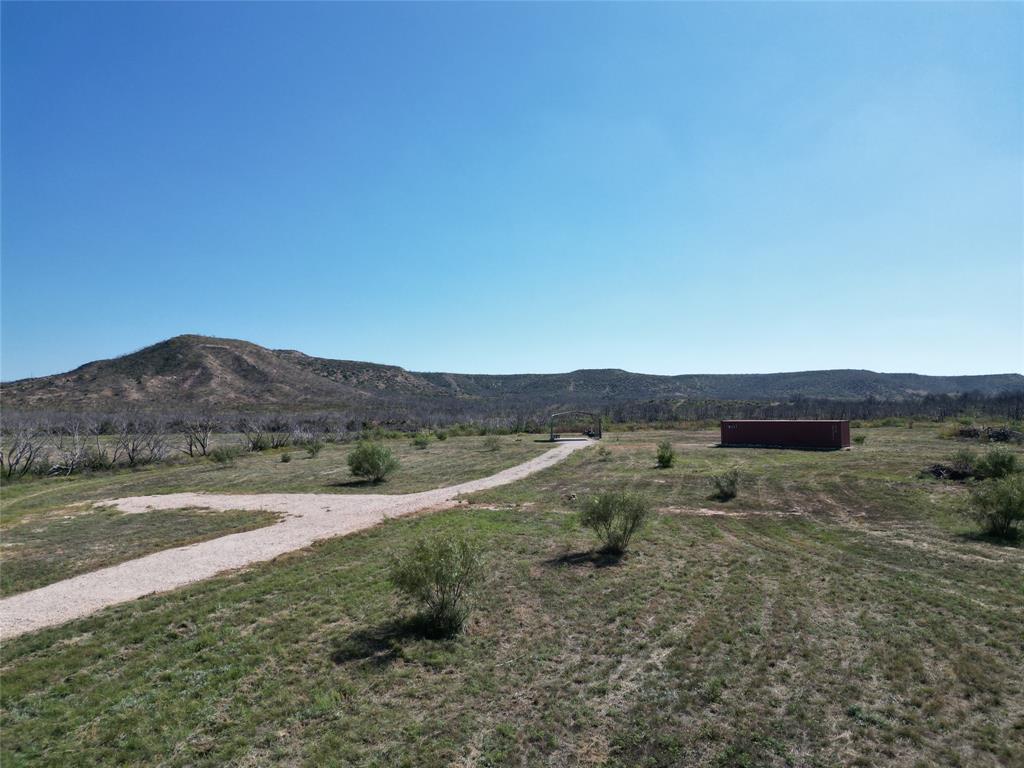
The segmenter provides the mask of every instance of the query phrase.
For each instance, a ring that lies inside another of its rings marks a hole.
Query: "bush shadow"
[[[346,481],[337,481],[332,483],[328,483],[326,487],[347,488],[367,488],[379,486],[380,483],[369,480],[350,480]]]
[[[964,542],[989,544],[995,546],[1014,549],[1024,547],[1024,535],[1018,533],[1009,537],[1004,537],[985,532],[968,532],[957,534],[957,538]]]
[[[333,640],[333,648],[330,654],[331,661],[338,665],[354,662],[366,662],[381,668],[403,657],[403,651],[401,643],[408,640],[428,639],[423,621],[417,616],[389,621],[374,627],[355,631],[345,637]]]
[[[622,562],[626,553],[613,553],[590,550],[586,551],[565,553],[561,555],[545,560],[544,564],[550,567],[588,567],[601,568],[619,566]]]

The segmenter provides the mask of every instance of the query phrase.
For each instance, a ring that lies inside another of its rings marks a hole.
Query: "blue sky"
[[[187,332],[232,337],[324,356],[399,364],[411,369],[498,373],[616,367],[652,373],[755,372],[847,367],[943,374],[1024,371],[1024,7],[1020,4],[379,4],[2,4],[2,379],[48,374]]]

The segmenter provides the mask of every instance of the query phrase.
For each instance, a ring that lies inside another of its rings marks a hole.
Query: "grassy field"
[[[157,551],[269,525],[279,519],[275,513],[244,510],[225,512],[197,509],[165,510],[129,515],[112,509],[88,505],[48,515],[31,515],[0,529],[2,564],[0,568],[0,595],[5,596],[31,589]]]
[[[456,510],[396,521],[231,575],[113,608],[84,620],[7,642],[3,647],[2,756],[6,765],[296,765],[933,766],[1020,766],[1024,757],[1024,550],[978,540],[956,514],[966,490],[957,484],[918,477],[919,469],[946,458],[958,446],[921,427],[864,430],[868,442],[848,452],[826,453],[711,448],[713,433],[612,433],[605,459],[592,448],[522,482],[476,495]],[[474,537],[484,547],[488,573],[464,636],[452,642],[417,637],[384,577],[389,556],[426,533],[455,531]],[[606,487],[629,487],[649,493],[659,511],[623,561],[611,564],[591,554],[592,539],[574,522],[575,497]],[[739,497],[725,504],[709,501],[708,475],[734,465],[741,471]],[[667,435],[680,453],[676,467],[654,469],[654,445]]]
[[[9,595],[170,547],[179,546],[273,523],[277,516],[268,513],[243,511],[214,513],[202,510],[175,510],[129,516],[94,503],[119,497],[185,491],[238,492],[405,493],[440,487],[491,474],[542,453],[551,446],[537,442],[538,436],[503,436],[498,451],[487,450],[482,437],[461,437],[432,442],[426,450],[412,448],[408,439],[385,441],[402,463],[399,470],[386,482],[372,486],[350,476],[345,460],[352,444],[328,444],[316,458],[309,458],[304,450],[290,449],[243,455],[227,466],[200,459],[67,477],[22,480],[3,484],[0,496],[0,551],[4,556],[0,572],[0,595]],[[283,453],[291,453],[291,462],[281,462]]]
[[[499,436],[500,450],[488,451],[484,437],[461,437],[440,441],[433,440],[426,449],[413,449],[409,439],[393,439],[384,441],[401,463],[401,468],[385,483],[369,486],[350,475],[345,459],[353,447],[352,443],[326,444],[317,458],[309,458],[303,449],[291,448],[241,455],[230,465],[219,465],[207,459],[187,459],[179,462],[88,474],[4,483],[0,511],[4,525],[28,515],[46,513],[74,504],[135,495],[161,494],[187,491],[236,493],[284,492],[337,493],[408,493],[441,487],[489,475],[543,453],[550,445],[537,441],[546,435]],[[283,464],[280,457],[285,453],[292,455],[292,461]]]

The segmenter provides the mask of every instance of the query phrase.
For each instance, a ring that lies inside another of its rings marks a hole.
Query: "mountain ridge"
[[[411,371],[394,365],[317,357],[292,349],[269,349],[247,341],[189,334],[174,337],[119,357],[89,362],[63,373],[0,383],[5,408],[73,410],[109,408],[113,405],[158,406],[205,405],[223,407],[343,407],[412,399],[439,401],[519,401],[594,404],[656,399],[774,400],[798,398],[863,399],[871,397],[888,400],[927,395],[978,393],[989,395],[1024,389],[1024,376],[1015,373],[956,376],[932,376],[910,373],[881,373],[863,369],[831,369],[761,374],[697,374],[661,375],[637,373],[618,368],[580,369],[564,373],[474,374]]]

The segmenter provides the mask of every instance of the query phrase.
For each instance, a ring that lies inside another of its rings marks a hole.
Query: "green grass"
[[[463,437],[431,442],[426,450],[412,448],[410,439],[384,441],[402,462],[398,471],[384,483],[369,485],[350,475],[345,460],[352,444],[326,445],[317,458],[309,458],[305,451],[293,448],[242,455],[227,467],[202,459],[61,478],[27,479],[3,484],[0,502],[0,541],[3,560],[0,570],[0,595],[12,594],[157,551],[270,524],[277,518],[271,513],[238,511],[179,510],[126,515],[111,509],[93,509],[93,503],[123,496],[191,491],[236,492],[406,493],[448,485],[484,476],[524,461],[550,448],[549,444],[536,442],[536,436],[505,436],[498,439],[499,451],[488,450],[482,437]],[[293,461],[282,464],[280,455],[290,451]]]
[[[654,446],[664,433],[613,434],[607,462],[590,449],[516,485],[481,493],[456,510],[396,521],[258,567],[110,609],[89,618],[6,642],[3,647],[2,756],[3,765],[205,765],[418,766],[472,765],[753,766],[1014,766],[1024,764],[1024,550],[972,540],[953,514],[964,489],[916,476],[920,468],[945,457],[950,448],[929,429],[873,429],[869,444],[842,454],[714,449],[708,434],[672,433],[679,461],[671,470],[654,469]],[[389,555],[427,533],[461,532],[482,544],[488,573],[464,636],[454,641],[424,640],[408,630],[409,607],[396,598],[384,580]],[[589,556],[593,541],[576,524],[568,494],[624,486],[648,492],[659,511],[619,565]],[[725,504],[707,501],[706,475],[735,463],[741,468],[739,497]]]
[[[111,508],[69,509],[67,514],[29,517],[2,529],[2,567],[0,571],[0,595],[7,595],[31,589],[157,551],[269,525],[279,519],[276,514],[263,511],[217,511],[198,509],[165,510],[136,514],[124,514]]]
[[[733,512],[765,511],[795,514],[826,514],[872,521],[929,519],[962,526],[952,515],[966,496],[964,488],[919,477],[919,472],[930,463],[946,459],[957,447],[937,439],[937,429],[926,427],[913,429],[873,429],[871,442],[845,451],[808,451],[713,447],[718,441],[718,431],[672,431],[611,433],[602,443],[612,454],[605,460],[594,451],[578,453],[552,471],[479,495],[480,500],[493,503],[518,503],[555,499],[571,493],[584,494],[613,489],[641,490],[665,510],[702,508],[710,511]],[[712,499],[711,476],[732,468],[739,470],[739,493],[736,499],[724,503]],[[677,454],[672,468],[656,468],[656,444],[668,438]]]
[[[349,472],[345,460],[353,444],[326,444],[317,458],[309,458],[303,450],[294,447],[239,456],[231,466],[218,465],[207,459],[189,459],[180,462],[61,478],[29,479],[3,484],[0,502],[0,519],[5,526],[25,516],[51,512],[74,504],[135,495],[163,494],[186,491],[236,493],[282,492],[349,493],[407,493],[441,487],[489,475],[543,453],[550,445],[536,441],[539,435],[500,436],[500,450],[491,452],[484,447],[484,437],[463,437],[431,442],[426,450],[414,449],[409,438],[384,441],[401,462],[401,467],[386,482],[370,487],[358,482]],[[283,464],[279,458],[285,452],[292,453],[292,461]]]

